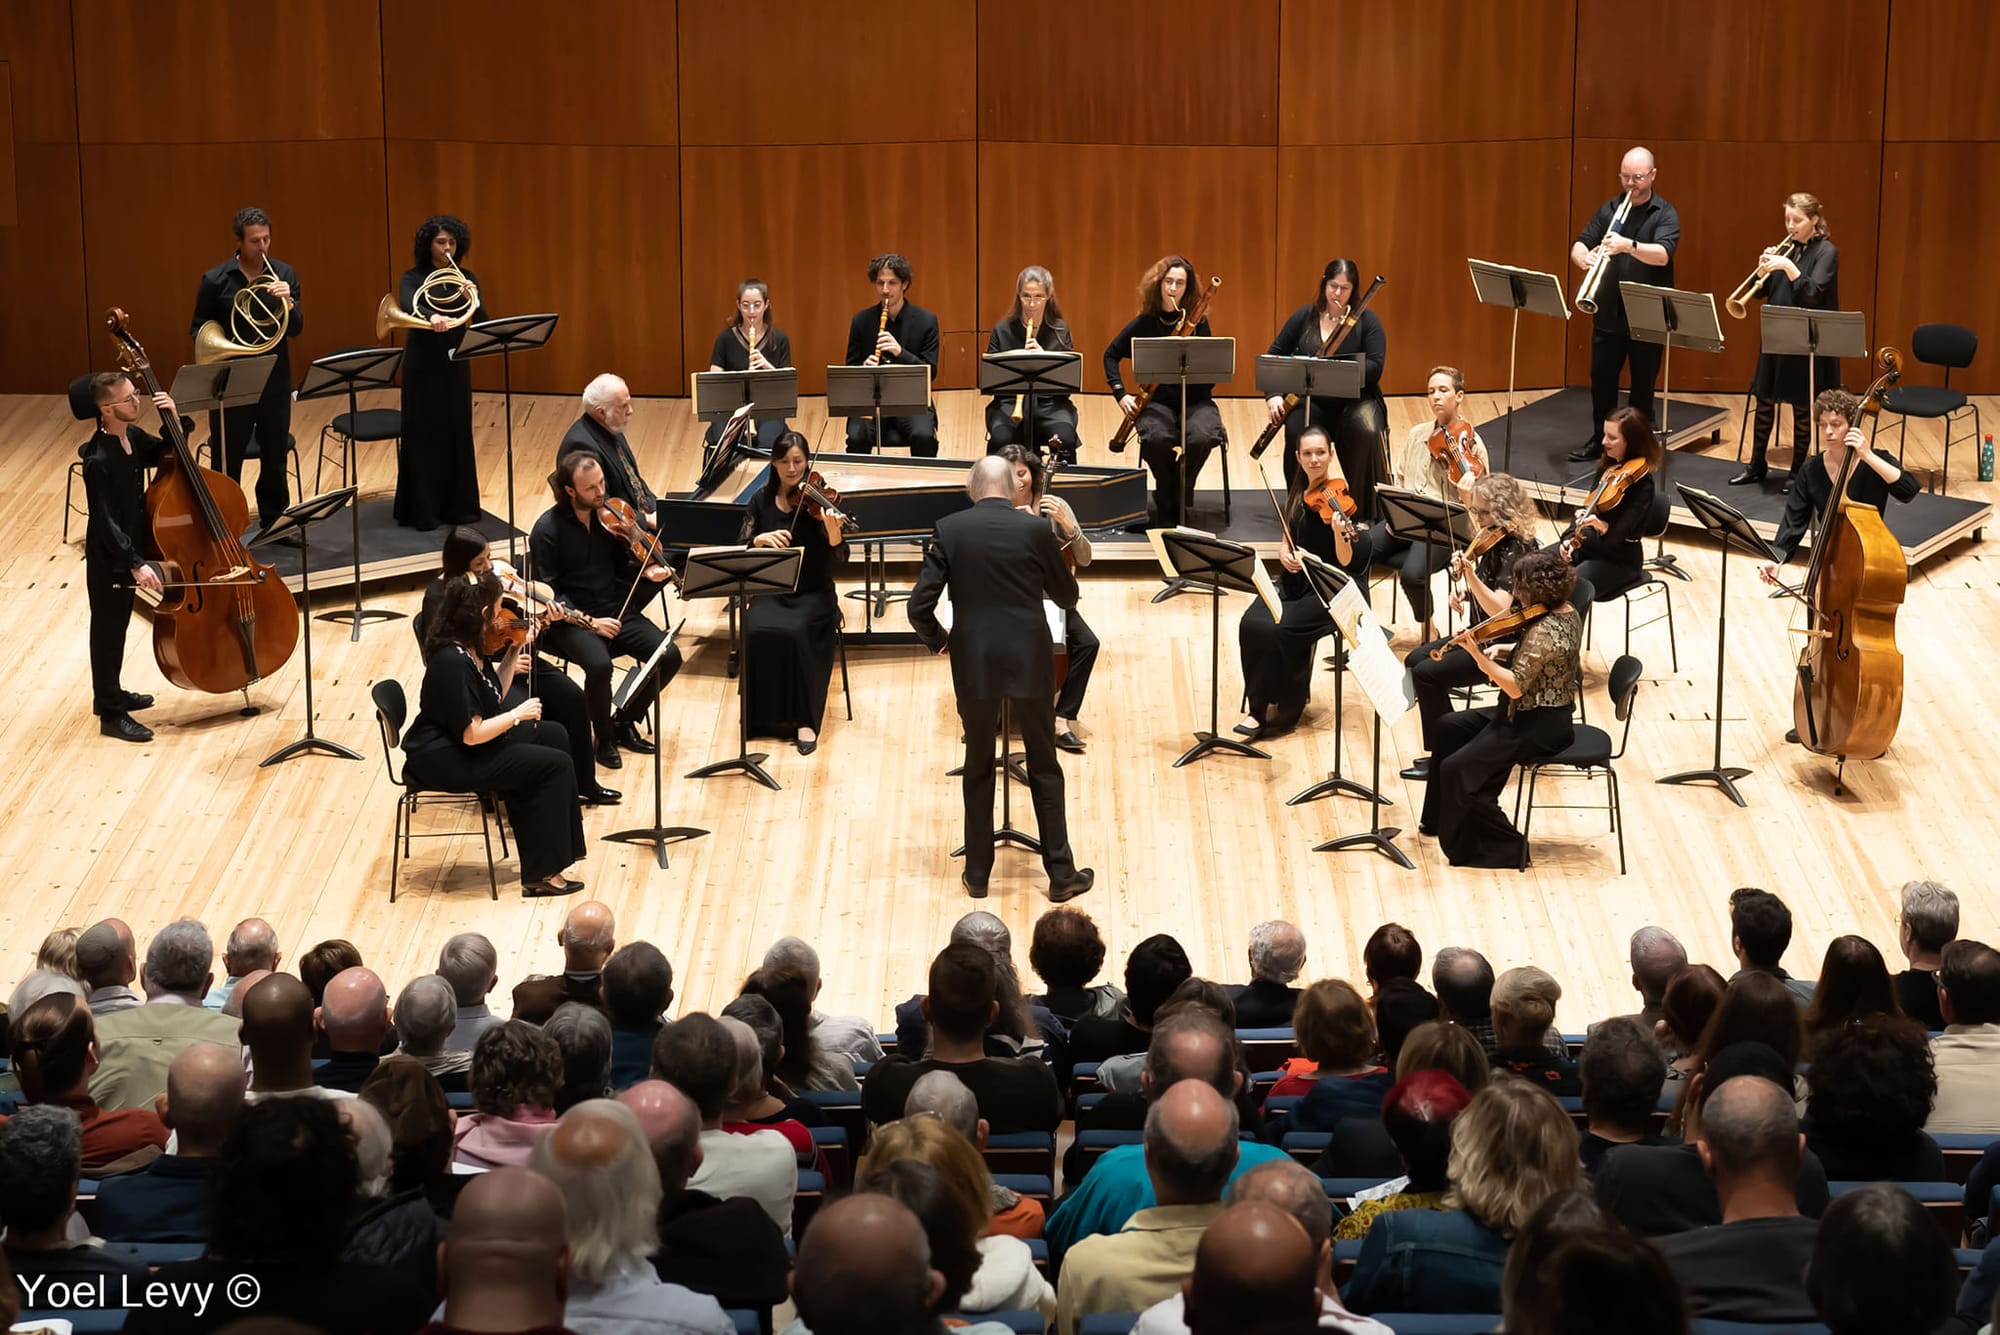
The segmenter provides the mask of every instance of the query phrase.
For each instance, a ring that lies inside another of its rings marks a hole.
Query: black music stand
[[[1553,274],[1468,258],[1468,266],[1479,303],[1510,309],[1512,313],[1510,342],[1506,421],[1502,471],[1511,472],[1511,455],[1518,344],[1519,317],[1522,311],[1568,320],[1570,313],[1562,283]]]
[[[663,757],[665,749],[662,721],[661,691],[654,696],[651,720],[655,747],[652,757],[654,787],[653,822],[651,826],[622,830],[602,836],[605,841],[652,845],[656,851],[657,864],[661,870],[669,868],[667,845],[705,836],[710,831],[696,827],[666,827],[663,822]],[[674,643],[676,627],[664,636],[652,656],[629,672],[621,683],[613,702],[614,715],[622,712],[641,685],[659,674],[666,649]]]
[[[191,416],[204,410],[215,415],[215,427],[209,442],[212,469],[226,473],[226,410],[260,402],[277,358],[273,353],[258,356],[226,359],[218,362],[189,364],[177,369],[170,393],[178,410]],[[277,451],[277,464],[282,469],[285,464],[286,441]],[[260,469],[264,460],[263,445],[259,442]]]
[[[361,390],[392,389],[404,355],[399,348],[366,348],[334,353],[311,362],[296,395],[301,401],[344,394],[348,401],[350,429],[358,426],[358,395]],[[350,642],[358,642],[364,620],[399,618],[406,614],[392,610],[364,608],[361,601],[361,536],[358,501],[351,507],[353,608],[322,614],[322,619],[351,623]],[[353,489],[358,493],[358,462],[351,430],[345,445],[348,479],[357,484]]]
[[[1722,545],[1717,645],[1716,691],[1713,762],[1710,768],[1678,773],[1660,778],[1659,783],[1676,785],[1711,781],[1739,807],[1747,805],[1733,781],[1748,776],[1750,769],[1722,765],[1722,746],[1726,651],[1727,579],[1731,544],[1740,544],[1745,551],[1774,563],[1778,556],[1742,513],[1710,493],[1680,483],[1679,488],[1684,502],[1703,525]]]
[[[1382,523],[1393,536],[1405,542],[1424,544],[1426,585],[1435,572],[1430,565],[1432,549],[1438,547],[1452,549],[1466,547],[1476,535],[1469,511],[1464,505],[1403,488],[1378,486],[1375,493]]]
[[[742,408],[750,408],[745,429],[754,445],[754,430],[757,418],[784,420],[794,415],[798,407],[798,373],[795,367],[753,371],[710,371],[693,373],[690,377],[692,409],[697,420],[709,423],[727,422]],[[720,437],[705,458],[704,470],[729,449]]]
[[[1671,353],[1676,347],[1715,353],[1722,352],[1725,341],[1719,322],[1712,293],[1687,291],[1625,280],[1619,283],[1631,339],[1663,347],[1662,383],[1659,398],[1661,422],[1656,423],[1661,444],[1673,449],[1668,418],[1671,388]]]
[[[709,597],[746,600],[758,595],[782,595],[796,591],[802,568],[803,550],[797,547],[775,548],[741,547],[697,550],[691,553],[683,574],[682,595],[684,600]],[[685,776],[691,778],[707,778],[740,771],[776,792],[781,786],[761,767],[769,753],[750,753],[747,726],[746,670],[736,675],[739,710],[739,751],[736,756],[702,766]]]
[[[1782,356],[1804,356],[1807,360],[1808,396],[1804,411],[1810,416],[1817,393],[1817,358],[1821,356],[1837,358],[1868,358],[1870,354],[1865,332],[1865,317],[1862,312],[1809,310],[1804,308],[1771,306],[1765,303],[1760,316],[1761,352]],[[1818,447],[1816,429],[1807,431],[1808,453]],[[1805,462],[1794,458],[1793,473]],[[1801,410],[1795,403],[1792,408],[1795,415]]]
[[[870,416],[874,422],[874,454],[882,452],[882,416],[907,416],[931,410],[931,367],[926,363],[890,363],[871,366],[828,365],[827,370],[827,416]],[[885,615],[889,602],[908,598],[910,589],[890,590],[885,583],[877,588],[872,574],[884,543],[863,542],[864,587],[845,596],[863,599],[871,617]]]
[[[754,405],[744,403],[730,413],[713,447],[704,444],[703,471],[694,490],[698,493],[712,490],[733,465],[738,455],[757,454],[753,437],[746,444]]]
[[[980,392],[997,397],[1023,396],[1023,440],[1035,443],[1035,395],[1042,392],[1081,393],[1081,355],[1074,351],[1020,349],[982,355],[978,386]]]
[[[506,450],[508,549],[510,563],[517,560],[516,549],[519,533],[515,521],[514,466],[511,403],[511,352],[538,349],[548,342],[560,317],[556,312],[491,319],[469,325],[464,340],[449,354],[454,361],[467,361],[486,356],[500,355],[503,363],[503,396]]]
[[[1361,357],[1332,357],[1259,355],[1255,363],[1255,381],[1258,392],[1266,398],[1297,396],[1299,402],[1293,406],[1305,408],[1304,422],[1310,425],[1310,401],[1315,397],[1359,399],[1365,379],[1365,367]]]
[[[1390,805],[1394,802],[1383,797],[1376,790],[1342,774],[1342,750],[1344,735],[1344,655],[1337,652],[1334,673],[1335,703],[1333,733],[1334,756],[1332,769],[1326,777],[1285,801],[1288,806],[1300,805],[1330,795],[1340,794]],[[1326,563],[1309,552],[1301,551],[1298,555],[1309,583],[1331,615],[1342,589],[1355,583],[1346,571]],[[1337,617],[1331,630],[1339,647],[1347,643]]]
[[[1277,597],[1253,547],[1193,531],[1176,529],[1155,529],[1148,532],[1168,579],[1207,590],[1211,599],[1211,729],[1195,732],[1196,742],[1172,764],[1179,768],[1216,750],[1268,761],[1269,754],[1247,743],[1222,735],[1219,726],[1219,610],[1222,591],[1244,592],[1265,598],[1279,616]]]
[[[348,747],[317,736],[314,730],[309,527],[326,519],[354,500],[358,488],[350,486],[301,500],[258,533],[249,544],[253,549],[279,541],[296,532],[301,550],[301,607],[306,723],[304,736],[280,748],[258,763],[260,768],[272,766],[301,754],[317,751],[340,758],[360,761],[361,755]]]
[[[1131,345],[1134,378],[1144,383],[1177,382],[1180,391],[1179,432],[1176,461],[1184,464],[1186,452],[1187,385],[1192,381],[1205,384],[1221,384],[1233,378],[1235,367],[1235,339],[1231,337],[1136,337]],[[1217,451],[1222,457],[1225,526],[1232,517],[1226,439]],[[1196,478],[1183,469],[1181,508],[1184,519],[1191,513]]]
[[[1391,651],[1360,587],[1351,583],[1328,601],[1337,632],[1350,643],[1349,661],[1374,711],[1371,739],[1371,785],[1358,794],[1369,800],[1371,817],[1369,830],[1316,844],[1313,851],[1375,850],[1410,871],[1414,864],[1394,842],[1401,828],[1381,826],[1381,808],[1394,803],[1381,794],[1383,718],[1407,713],[1413,702],[1408,674]],[[1316,586],[1334,583],[1326,576],[1337,571],[1314,559],[1304,563]],[[1319,795],[1316,787],[1289,801],[1288,806]]]

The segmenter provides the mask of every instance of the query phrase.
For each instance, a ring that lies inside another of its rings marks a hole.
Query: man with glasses
[[[1675,207],[1654,193],[1657,170],[1652,153],[1644,147],[1634,147],[1621,160],[1620,181],[1626,194],[1604,202],[1574,241],[1569,257],[1580,272],[1587,272],[1602,253],[1610,258],[1597,293],[1591,349],[1592,430],[1588,439],[1567,456],[1576,462],[1595,460],[1602,452],[1601,440],[1605,418],[1617,406],[1619,373],[1630,360],[1630,405],[1656,424],[1654,388],[1662,358],[1662,346],[1631,339],[1618,285],[1622,280],[1668,287],[1673,286],[1673,258],[1682,227]],[[1610,223],[1628,194],[1630,206],[1614,233]]]

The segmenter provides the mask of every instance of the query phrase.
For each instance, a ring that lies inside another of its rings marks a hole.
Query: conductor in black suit
[[[964,782],[966,869],[960,880],[973,898],[985,898],[993,859],[995,736],[1003,702],[1009,705],[1025,745],[1030,788],[1053,902],[1062,902],[1090,890],[1095,872],[1076,867],[1067,836],[1063,777],[1054,740],[1054,671],[1044,598],[1067,610],[1075,606],[1079,591],[1047,520],[1011,505],[1012,469],[1005,459],[991,455],[973,464],[966,485],[973,507],[939,520],[930,539],[923,570],[907,605],[911,622],[921,641],[942,653],[948,649],[965,743]],[[953,595],[954,625],[948,633],[934,613],[947,586]]]

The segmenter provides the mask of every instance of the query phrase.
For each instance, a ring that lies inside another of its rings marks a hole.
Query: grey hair
[[[1654,925],[1644,925],[1632,934],[1629,944],[1629,963],[1639,989],[1649,1004],[1662,998],[1673,974],[1688,963],[1688,956],[1682,943],[1666,928]]]
[[[1926,951],[1938,951],[1957,937],[1960,923],[1960,905],[1957,895],[1940,882],[1929,880],[1912,880],[1903,886],[1901,892],[1901,914],[1911,931],[1915,944]]]
[[[577,929],[570,918],[566,918],[559,932],[559,942],[565,948],[605,949],[615,940],[615,925],[607,910],[602,930],[586,933]]]
[[[432,974],[412,979],[398,994],[394,1008],[394,1022],[404,1051],[413,1056],[426,1057],[439,1054],[456,1023],[456,998],[451,984],[438,975]]]
[[[363,1198],[372,1200],[386,1195],[389,1187],[392,1150],[391,1132],[381,1112],[366,1099],[341,1099],[334,1105],[354,1145],[358,1167],[358,1192]]]
[[[259,969],[274,969],[276,961],[277,939],[275,931],[266,920],[252,917],[241,921],[232,930],[225,944],[225,961],[242,965],[244,974]]]
[[[965,486],[969,498],[976,502],[983,499],[1010,496],[1013,489],[1013,473],[1011,463],[997,455],[988,455],[975,462],[968,471]]]
[[[1249,938],[1249,961],[1253,979],[1288,984],[1295,980],[1303,970],[1306,958],[1306,941],[1298,926],[1283,920],[1271,920],[1256,924],[1251,930]]]
[[[191,993],[202,988],[211,972],[214,958],[213,944],[206,928],[200,921],[192,918],[182,918],[162,928],[148,945],[144,974],[153,987],[167,993]]]
[[[934,1070],[923,1075],[913,1084],[906,1098],[903,1113],[905,1117],[926,1113],[935,1115],[959,1132],[969,1142],[976,1142],[979,1113],[976,1098],[962,1081],[950,1071]]]
[[[718,1021],[734,1043],[736,1057],[733,1082],[726,1102],[732,1105],[748,1104],[758,1098],[764,1087],[763,1051],[761,1037],[748,1022],[727,1014],[726,1010]]]
[[[10,1238],[21,1233],[51,1228],[62,1219],[69,1204],[70,1193],[81,1172],[81,1125],[77,1114],[69,1109],[47,1104],[33,1104],[21,1108],[0,1127],[0,1198],[7,1201],[6,1221]]]
[[[764,969],[788,967],[805,976],[810,990],[817,989],[821,975],[820,957],[814,947],[799,937],[789,935],[780,938],[769,947],[762,961]]]
[[[8,1000],[8,1013],[17,1018],[29,1007],[48,996],[65,993],[81,998],[87,998],[87,992],[78,979],[53,970],[38,969],[28,972],[15,987]]]
[[[973,911],[962,916],[952,927],[949,937],[950,942],[976,945],[998,958],[1007,957],[1011,951],[1011,933],[1005,922],[991,912]]]
[[[621,377],[610,373],[602,373],[591,380],[582,391],[582,403],[585,410],[602,409],[608,407],[617,389],[630,389]]]
[[[783,1032],[782,1021],[774,1005],[763,994],[745,993],[735,998],[722,1008],[721,1015],[746,1025],[757,1037],[765,1077],[774,1075],[783,1053]]]
[[[497,973],[497,953],[490,939],[479,933],[461,933],[450,938],[440,952],[437,974],[451,985],[457,1006],[473,1006],[482,1003]]]
[[[562,1192],[567,1207],[569,1243],[573,1249],[572,1277],[579,1285],[592,1289],[621,1268],[648,1260],[659,1248],[657,1218],[663,1194],[657,1169],[636,1115],[620,1102],[596,1097],[573,1106],[561,1116],[563,1123],[578,1118],[598,1118],[614,1123],[622,1133],[622,1145],[609,1163],[576,1165],[561,1158],[556,1150],[561,1128],[539,1137],[528,1155],[527,1167],[553,1182]]]
[[[544,1033],[555,1042],[562,1055],[563,1078],[554,1105],[558,1112],[587,1100],[603,1097],[608,1093],[612,1055],[612,1037],[608,1018],[595,1007],[572,1001],[561,1004],[543,1027]]]

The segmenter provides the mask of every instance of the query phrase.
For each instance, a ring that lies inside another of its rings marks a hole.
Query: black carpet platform
[[[385,496],[359,501],[361,582],[436,571],[440,552],[447,529],[417,530],[398,526],[393,517],[393,497]],[[327,521],[313,527],[309,532],[312,580],[314,593],[353,586],[354,520],[345,509]],[[257,550],[258,559],[270,563],[294,592],[300,588],[301,554],[299,548],[275,544]],[[505,519],[483,511],[473,527],[496,545],[496,555],[504,557],[506,541],[511,531]]]

